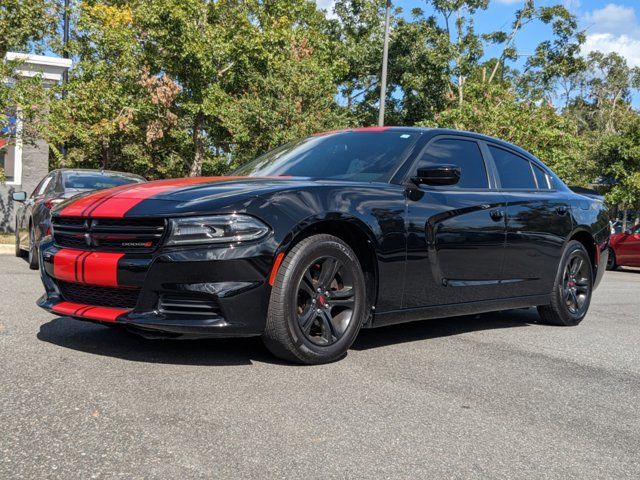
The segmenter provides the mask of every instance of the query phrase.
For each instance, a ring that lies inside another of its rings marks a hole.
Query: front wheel
[[[343,357],[355,339],[368,313],[364,275],[357,257],[349,246],[339,238],[329,235],[322,234],[309,237],[294,246],[285,258],[279,269],[273,286],[263,340],[268,349],[276,356],[289,361],[306,364],[319,364],[331,362]]]
[[[33,226],[30,226],[29,231],[29,241],[28,260],[29,268],[32,270],[38,270],[39,266],[38,251],[36,242],[35,238],[35,234]]]
[[[564,252],[555,281],[550,304],[538,307],[538,311],[543,322],[549,324],[563,326],[574,326],[581,322],[587,313],[590,304],[593,286],[593,271],[590,259],[583,245],[576,241],[570,241]]]
[[[26,255],[25,254],[21,247],[20,240],[20,238],[18,224],[16,221],[15,236],[15,256],[18,257],[22,258]]]

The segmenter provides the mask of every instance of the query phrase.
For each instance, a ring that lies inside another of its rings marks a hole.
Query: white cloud
[[[587,35],[586,41],[582,48],[585,53],[593,51],[600,51],[604,53],[610,53],[615,52],[625,58],[631,67],[640,66],[640,39],[632,38],[626,35],[617,35],[609,33],[598,33]]]
[[[626,58],[631,66],[640,66],[640,28],[634,8],[612,3],[609,3],[604,7],[585,14],[584,19],[587,34],[585,43],[582,50],[585,54],[596,50],[606,53],[615,52]]]
[[[521,3],[524,1],[522,0],[496,0],[496,3],[511,5]]]
[[[635,11],[632,7],[627,7],[611,3],[602,8],[586,14],[585,19],[588,26],[594,33],[604,33],[625,32],[630,28],[638,28]]]

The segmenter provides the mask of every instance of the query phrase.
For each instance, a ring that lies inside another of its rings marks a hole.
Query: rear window
[[[489,146],[490,151],[496,166],[502,188],[509,189],[536,189],[536,185],[530,163],[527,159],[511,153],[501,148]]]
[[[109,188],[131,183],[140,183],[142,180],[138,178],[129,176],[100,173],[66,173],[63,177],[63,184],[65,189],[93,190]]]
[[[372,182],[387,180],[404,158],[409,148],[421,134],[413,132],[390,130],[381,132],[344,132],[307,138],[290,143],[265,154],[246,166],[239,169],[235,174],[250,176],[290,176]]]
[[[551,188],[549,181],[548,175],[539,167],[532,163],[533,170],[536,178],[538,189],[547,190]]]

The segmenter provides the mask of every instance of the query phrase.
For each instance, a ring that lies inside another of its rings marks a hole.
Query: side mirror
[[[459,182],[461,175],[461,168],[454,165],[436,165],[423,168],[419,168],[416,175],[411,180],[418,185],[422,184],[438,186],[449,185],[454,185]]]
[[[26,201],[27,197],[27,192],[21,191],[17,191],[19,192],[14,192],[12,193],[12,197],[13,201],[19,202],[23,202]]]

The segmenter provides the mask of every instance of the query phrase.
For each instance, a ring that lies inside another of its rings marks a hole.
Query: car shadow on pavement
[[[137,362],[184,365],[218,366],[249,365],[256,361],[268,363],[285,364],[272,356],[257,337],[245,338],[186,340],[149,340],[119,328],[111,328],[97,324],[75,320],[68,317],[58,317],[42,325],[37,336],[39,340],[66,348],[97,355],[109,356]],[[522,309],[480,315],[428,320],[361,331],[352,348],[356,350],[365,350],[388,345],[425,340],[483,330],[522,327],[538,322],[539,318],[535,309]]]
[[[98,355],[109,356],[137,362],[183,365],[219,366],[250,365],[253,361],[281,363],[269,353],[258,337],[246,338],[183,340],[147,339],[129,332],[122,328],[113,328],[93,323],[80,321],[67,317],[58,317],[41,326],[37,339],[66,348]]]
[[[539,316],[535,308],[495,312],[478,315],[453,317],[425,320],[379,328],[362,330],[351,348],[357,350],[364,350],[389,345],[457,335],[476,331],[523,327],[540,322]]]

